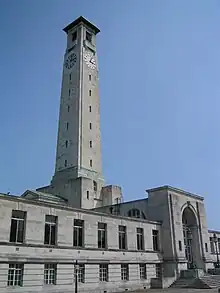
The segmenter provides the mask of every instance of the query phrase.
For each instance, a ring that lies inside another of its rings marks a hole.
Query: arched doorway
[[[193,211],[190,207],[186,207],[183,212],[182,217],[183,233],[185,250],[185,254],[187,261],[187,265],[188,269],[198,268],[198,266],[200,262],[201,257],[200,256],[199,242],[198,229],[197,220],[195,215]]]

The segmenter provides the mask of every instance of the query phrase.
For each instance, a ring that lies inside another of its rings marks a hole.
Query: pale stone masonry
[[[20,196],[0,195],[0,293],[13,292],[36,292],[65,293],[74,291],[76,279],[79,292],[101,293],[148,289],[152,287],[163,288],[170,287],[181,275],[192,275],[192,272],[201,275],[219,265],[220,241],[220,232],[208,230],[203,197],[169,186],[164,186],[147,190],[148,197],[124,203],[121,187],[113,185],[105,186],[102,171],[100,121],[100,105],[98,81],[98,64],[96,39],[99,29],[81,16],[64,29],[67,36],[67,45],[64,58],[57,145],[55,172],[50,185],[34,190],[27,190]]]

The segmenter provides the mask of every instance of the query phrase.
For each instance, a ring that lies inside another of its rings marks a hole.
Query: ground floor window
[[[8,280],[7,285],[10,286],[23,286],[23,277],[24,265],[22,264],[16,263],[12,263],[14,264],[9,264],[8,275]]]
[[[56,284],[56,279],[57,269],[57,265],[55,264],[45,264],[44,271],[44,284]]]
[[[106,264],[100,264],[99,269],[99,280],[102,282],[108,282],[108,265]]]
[[[121,267],[121,280],[129,280],[129,265],[127,264],[122,264]]]
[[[85,281],[85,265],[84,264],[80,264],[78,270],[78,279],[77,279],[79,283],[84,283]]]
[[[140,279],[146,279],[147,278],[146,271],[146,264],[141,264],[139,265],[140,275]]]
[[[156,278],[160,278],[162,274],[161,264],[156,264],[156,268],[155,266],[156,272]]]

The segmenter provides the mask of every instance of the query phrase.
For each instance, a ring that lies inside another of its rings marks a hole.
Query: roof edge
[[[94,25],[89,21],[82,16],[79,17],[71,23],[64,28],[63,31],[67,33],[68,33],[68,31],[72,29],[74,27],[81,23],[83,23],[92,29],[95,33],[96,34],[100,32],[99,28]]]

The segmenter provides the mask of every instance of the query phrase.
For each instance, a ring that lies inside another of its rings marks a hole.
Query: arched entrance
[[[199,242],[198,228],[197,221],[196,217],[193,211],[190,207],[186,207],[183,212],[182,217],[183,233],[185,250],[185,254],[187,261],[187,265],[188,269],[198,268],[200,263],[201,257],[200,255]]]

